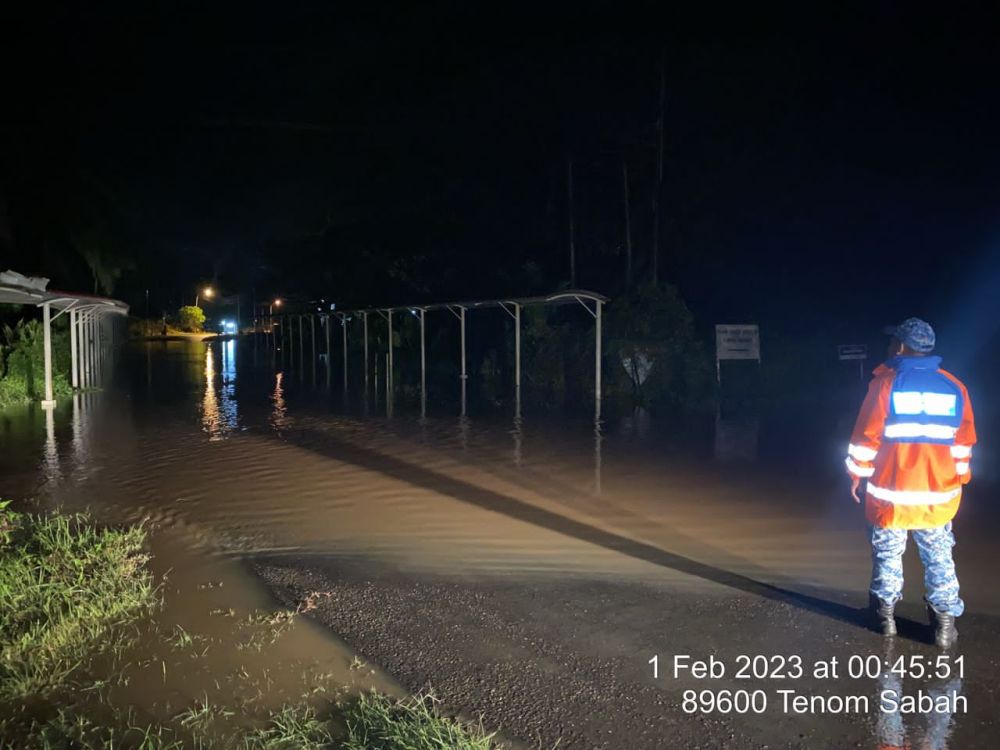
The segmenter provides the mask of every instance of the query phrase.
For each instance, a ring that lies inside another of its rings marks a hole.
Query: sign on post
[[[857,360],[859,364],[859,379],[864,381],[864,361],[868,358],[867,345],[863,344],[843,344],[837,346],[839,361],[846,361]]]
[[[755,324],[716,324],[716,348],[717,380],[721,383],[721,360],[755,360],[760,363],[760,350],[759,327]]]
[[[867,345],[861,344],[843,344],[837,346],[839,360],[843,361],[848,360],[862,360],[867,359]]]

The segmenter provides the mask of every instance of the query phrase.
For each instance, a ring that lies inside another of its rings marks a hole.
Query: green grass
[[[484,732],[481,726],[466,724],[443,716],[437,711],[435,698],[428,696],[418,696],[404,700],[396,700],[375,692],[362,695],[345,707],[343,718],[348,731],[342,746],[346,750],[490,750],[497,747],[492,735]]]
[[[373,692],[334,701],[317,699],[327,689],[322,685],[279,710],[255,709],[250,702],[207,696],[164,715],[140,714],[129,699],[123,707],[110,696],[131,679],[160,679],[167,680],[167,665],[157,654],[164,650],[188,659],[204,653],[207,639],[180,627],[160,628],[155,617],[161,601],[147,564],[145,529],[140,526],[122,529],[99,528],[84,515],[29,515],[12,513],[0,500],[0,750],[344,750],[495,750],[500,747],[481,727],[442,717],[430,695],[400,700]],[[235,623],[230,646],[249,656],[268,647],[289,630],[296,612],[259,612]],[[244,668],[238,678],[244,685],[255,685]]]
[[[155,606],[157,598],[151,575],[146,568],[144,528],[101,529],[81,515],[14,515],[0,509],[7,527],[6,542],[0,549],[0,703],[14,703],[41,696],[68,685],[74,674],[85,669],[96,657],[123,647],[131,637],[123,625],[134,621]]]

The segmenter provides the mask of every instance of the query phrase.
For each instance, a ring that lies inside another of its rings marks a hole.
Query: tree
[[[182,306],[178,312],[178,325],[182,330],[190,332],[202,332],[206,320],[203,310],[197,306]]]
[[[112,242],[107,233],[95,225],[72,235],[73,245],[86,262],[91,272],[93,281],[93,291],[95,295],[102,292],[109,296],[113,294],[115,285],[129,263],[116,256],[111,249]]]
[[[693,406],[703,404],[711,394],[712,380],[710,363],[696,334],[693,316],[677,289],[670,285],[654,285],[646,283],[616,300],[608,308],[607,327],[609,361],[615,363],[609,374],[609,387],[623,386],[631,390],[636,401],[664,406]]]

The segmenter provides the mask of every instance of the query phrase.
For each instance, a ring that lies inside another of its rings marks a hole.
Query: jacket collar
[[[906,356],[900,355],[891,358],[884,363],[879,365],[874,372],[876,376],[892,370],[896,371],[917,370],[936,370],[940,368],[942,358],[936,355],[922,356]]]

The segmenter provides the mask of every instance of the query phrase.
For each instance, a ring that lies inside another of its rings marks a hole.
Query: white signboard
[[[838,357],[841,361],[850,360],[863,360],[867,359],[867,346],[863,344],[851,344],[849,345],[838,345]]]
[[[724,324],[717,324],[716,329],[716,338],[717,360],[755,360],[760,361],[760,352],[759,329],[757,325],[751,324],[738,325]]]

